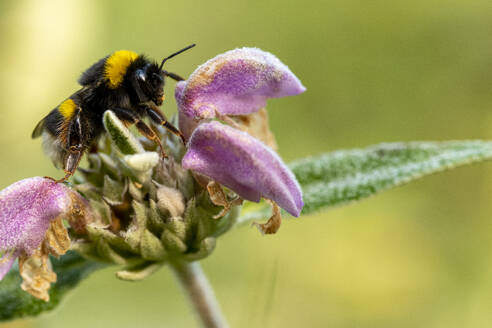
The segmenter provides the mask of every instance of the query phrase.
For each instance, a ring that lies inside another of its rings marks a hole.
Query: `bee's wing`
[[[34,129],[31,136],[33,140],[34,139],[38,137],[41,136],[42,133],[45,127],[45,123],[46,117],[39,121],[39,122]]]
[[[64,119],[62,115],[59,112],[59,106],[57,106],[37,124],[32,133],[32,139],[39,137],[45,130],[51,132],[52,135],[58,135],[57,129],[62,123]]]

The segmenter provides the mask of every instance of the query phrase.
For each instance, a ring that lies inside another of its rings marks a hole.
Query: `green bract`
[[[90,165],[77,180],[76,189],[87,197],[99,214],[99,218],[94,222],[86,222],[84,231],[80,232],[73,240],[72,248],[89,259],[123,266],[116,277],[126,280],[135,280],[144,278],[169,261],[193,261],[208,256],[215,246],[215,238],[230,228],[237,216],[237,209],[218,219],[212,218],[223,209],[211,203],[207,193],[196,185],[190,172],[183,170],[179,164],[179,158],[169,157],[161,160],[158,153],[154,151],[155,145],[147,143],[147,150],[109,110],[103,118],[111,142],[106,143],[106,147],[89,157]],[[169,138],[168,143],[175,149],[183,147],[180,141]],[[168,136],[164,131],[162,137],[165,141]]]

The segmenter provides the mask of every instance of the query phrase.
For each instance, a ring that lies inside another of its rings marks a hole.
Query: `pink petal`
[[[18,256],[17,254],[12,254],[8,253],[10,254],[6,254],[2,257],[0,257],[0,279],[1,281],[4,277],[10,270],[15,261]]]
[[[180,111],[190,118],[198,119],[215,118],[217,112],[222,115],[243,115],[252,113],[264,107],[268,98],[276,98],[300,94],[306,90],[297,77],[290,71],[288,67],[272,54],[256,48],[240,48],[218,55],[196,69],[187,81],[182,82],[178,85],[175,95]]]
[[[195,171],[208,177],[231,189],[244,199],[257,202],[263,197],[274,201],[292,215],[298,216],[303,206],[302,195],[300,187],[292,172],[287,168],[278,155],[260,141],[243,132],[215,121],[208,123],[203,123],[195,129],[188,144],[188,150],[182,161],[183,167]]]
[[[34,177],[19,181],[0,191],[0,249],[5,251],[12,250],[29,254],[40,245],[50,224],[50,221],[62,214],[69,208],[71,203],[70,194],[71,190],[63,184],[59,184],[49,179],[38,177]]]

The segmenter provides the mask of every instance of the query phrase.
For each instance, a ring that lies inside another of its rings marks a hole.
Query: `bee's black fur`
[[[85,71],[83,72],[78,80],[78,83],[83,86],[87,86],[95,83],[103,79],[104,73],[104,66],[109,56],[106,56],[95,63]]]
[[[158,64],[141,55],[137,56],[128,65],[121,81],[117,86],[110,86],[105,73],[105,66],[110,54],[97,62],[83,72],[78,81],[83,87],[69,97],[75,105],[71,112],[63,114],[60,105],[54,109],[37,125],[32,134],[33,139],[43,134],[51,156],[55,163],[63,167],[66,174],[64,178],[58,181],[64,181],[74,173],[84,152],[95,143],[104,131],[103,122],[103,115],[106,110],[112,110],[121,120],[130,124],[135,124],[138,130],[148,138],[158,143],[165,157],[159,138],[156,133],[141,120],[145,117],[149,117],[154,123],[162,125],[181,137],[184,142],[182,134],[168,122],[158,107],[162,104],[163,98],[164,80],[166,76],[179,80],[178,75],[161,70]]]

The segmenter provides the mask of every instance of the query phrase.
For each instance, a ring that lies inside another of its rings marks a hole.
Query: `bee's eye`
[[[146,74],[143,69],[138,69],[135,74],[136,74],[136,78],[139,80],[144,81],[146,80]]]
[[[158,74],[154,73],[153,72],[151,82],[154,87],[157,87],[163,84],[164,81],[162,76]]]

